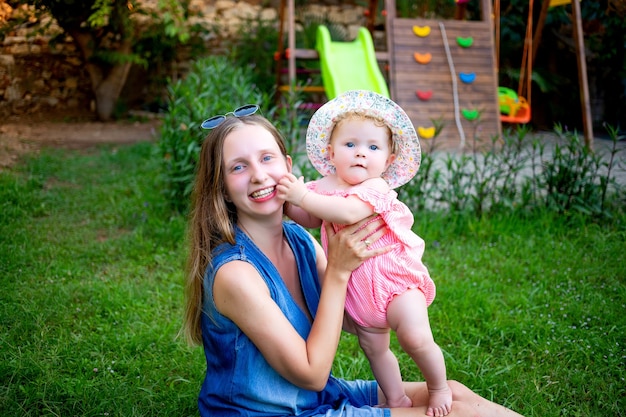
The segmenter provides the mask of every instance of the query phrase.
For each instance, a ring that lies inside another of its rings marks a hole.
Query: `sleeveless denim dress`
[[[212,288],[215,272],[225,263],[236,260],[248,262],[254,266],[265,281],[273,299],[301,336],[306,339],[311,329],[311,323],[292,298],[274,266],[245,233],[236,227],[236,245],[222,244],[213,251],[213,263],[208,267],[204,280],[203,314],[201,320],[204,350],[207,362],[207,372],[198,399],[200,415],[204,417],[243,416],[300,416],[304,417],[319,416],[389,416],[389,410],[370,407],[378,403],[376,381],[346,381],[330,376],[326,387],[320,392],[305,390],[291,383],[278,374],[266,361],[258,349],[235,324],[216,310],[212,295]],[[283,226],[285,236],[295,256],[303,292],[310,315],[315,316],[321,291],[316,268],[315,251],[310,234],[298,225],[287,220]]]

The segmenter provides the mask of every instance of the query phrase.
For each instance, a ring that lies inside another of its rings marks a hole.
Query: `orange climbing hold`
[[[432,54],[430,53],[426,53],[422,54],[418,52],[414,53],[414,59],[419,63],[424,65],[429,63],[430,62],[432,58]]]

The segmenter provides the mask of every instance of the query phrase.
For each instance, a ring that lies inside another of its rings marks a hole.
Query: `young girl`
[[[202,417],[246,416],[251,417],[297,416],[302,417],[403,417],[424,415],[429,394],[424,383],[403,383],[403,390],[412,402],[413,408],[381,408],[376,406],[388,402],[375,381],[348,381],[334,377],[330,372],[344,321],[344,301],[351,272],[368,258],[385,253],[389,248],[367,249],[363,242],[367,237],[375,246],[386,231],[381,220],[365,221],[336,232],[328,226],[328,255],[304,228],[283,218],[284,200],[278,196],[276,189],[279,180],[291,171],[292,160],[287,156],[283,139],[270,122],[254,113],[259,107],[248,106],[223,116],[212,117],[203,124],[211,130],[202,145],[196,174],[189,227],[190,238],[184,331],[191,343],[203,343],[207,369],[198,400],[199,412]],[[494,417],[520,415],[479,396],[460,383],[449,380],[455,407],[450,415]]]
[[[345,307],[347,312],[356,324],[356,334],[390,407],[411,407],[411,401],[404,392],[398,361],[389,348],[390,328],[395,331],[401,346],[414,360],[424,375],[430,395],[427,416],[445,416],[451,411],[452,395],[446,380],[444,356],[432,337],[427,310],[435,295],[435,286],[421,260],[425,242],[411,231],[413,216],[407,206],[400,202],[392,189],[409,181],[418,170],[421,156],[417,135],[408,116],[396,103],[378,94],[367,91],[349,91],[325,104],[313,115],[307,133],[307,149],[310,160],[324,178],[307,184],[290,174],[281,180],[278,187],[279,196],[291,203],[286,214],[305,227],[318,227],[322,221],[331,222],[336,230],[377,213],[383,218],[391,232],[375,243],[364,242],[371,249],[394,245],[394,250],[369,260],[351,274]]]

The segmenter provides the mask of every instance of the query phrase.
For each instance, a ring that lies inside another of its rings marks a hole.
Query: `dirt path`
[[[39,151],[43,147],[57,147],[69,149],[87,149],[98,144],[127,144],[142,141],[151,141],[156,139],[160,123],[159,119],[150,119],[141,122],[119,121],[112,122],[78,121],[65,122],[50,120],[43,120],[39,117],[30,117],[17,120],[7,120],[0,124],[0,170],[10,167],[17,162],[22,155]]]

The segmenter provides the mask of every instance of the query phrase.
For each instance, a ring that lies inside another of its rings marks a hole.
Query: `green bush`
[[[617,182],[615,176],[616,170],[626,168],[618,163],[618,155],[624,151],[619,145],[617,130],[608,128],[613,145],[606,151],[592,151],[583,144],[580,136],[574,132],[568,132],[557,126],[554,139],[531,137],[529,128],[525,127],[504,131],[502,140],[493,139],[489,149],[478,149],[485,142],[475,138],[474,149],[468,153],[440,152],[436,150],[436,142],[429,142],[430,146],[423,152],[421,166],[416,178],[399,190],[400,198],[418,213],[427,210],[466,213],[479,217],[488,214],[517,211],[542,211],[545,207],[549,211],[561,214],[577,213],[610,218],[624,210],[624,185]]]
[[[186,209],[192,186],[192,180],[201,143],[207,132],[200,127],[202,121],[214,115],[225,114],[242,105],[252,103],[259,104],[262,109],[270,109],[271,97],[254,86],[249,68],[234,66],[229,59],[219,56],[212,56],[196,61],[187,76],[168,87],[169,107],[161,128],[158,148],[163,164],[163,179],[165,196],[173,208],[181,212]]]
[[[274,55],[278,45],[278,31],[274,21],[265,20],[259,15],[246,19],[238,31],[237,35],[227,47],[229,51],[229,59],[238,68],[247,68],[246,71],[250,73],[254,85],[262,91],[273,94],[276,87],[276,71]]]

